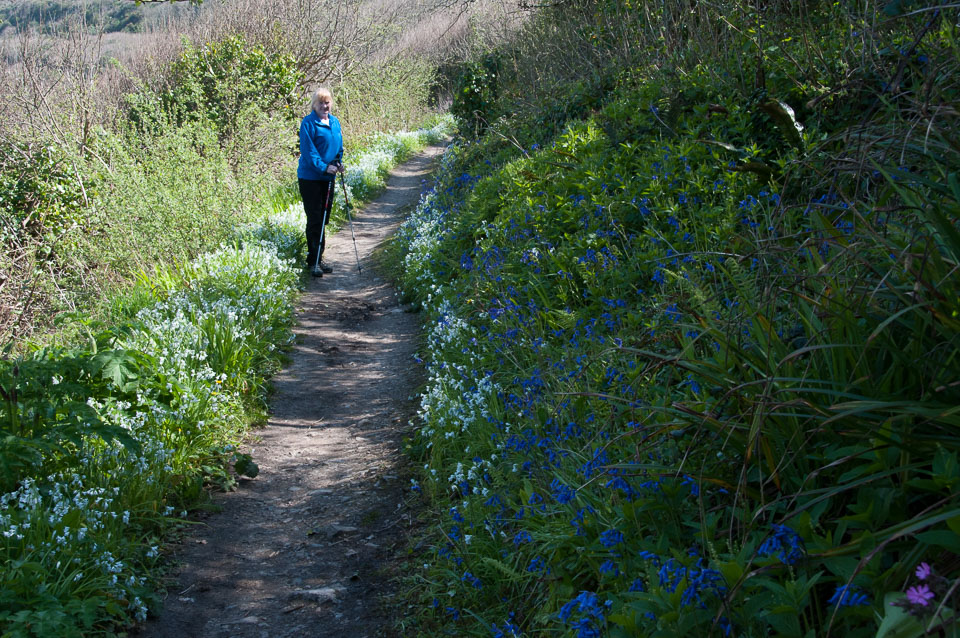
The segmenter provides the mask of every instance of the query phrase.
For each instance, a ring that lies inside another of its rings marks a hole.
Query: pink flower
[[[922,580],[926,580],[930,576],[933,571],[929,564],[925,562],[921,562],[916,568],[915,574],[918,579]]]
[[[927,585],[922,585],[909,588],[906,592],[906,597],[909,602],[916,605],[927,606],[930,600],[934,599],[935,594],[931,591]]]

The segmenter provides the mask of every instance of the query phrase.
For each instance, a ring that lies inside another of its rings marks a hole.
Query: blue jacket
[[[296,176],[301,179],[330,181],[334,180],[334,175],[325,172],[329,164],[342,159],[343,150],[342,135],[339,120],[333,115],[329,114],[329,125],[322,124],[316,112],[312,111],[301,121],[299,133],[300,147],[300,157]]]

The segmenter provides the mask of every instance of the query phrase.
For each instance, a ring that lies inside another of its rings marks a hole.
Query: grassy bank
[[[595,4],[576,22],[546,10],[530,29],[554,32],[554,41],[523,41],[466,69],[460,115],[464,135],[444,159],[441,179],[400,232],[404,290],[423,307],[429,335],[423,357],[429,376],[410,453],[424,469],[412,489],[424,494],[436,514],[410,581],[416,613],[404,629],[421,635],[568,636],[920,636],[927,630],[955,636],[958,535],[958,256],[955,122],[924,115],[920,100],[943,105],[955,99],[955,27],[933,10],[905,16],[846,5],[771,5],[760,16],[735,2],[692,13],[690,22],[643,2],[632,40],[603,25],[630,28],[632,5],[613,2]],[[522,52],[566,45],[569,53],[552,65]],[[547,89],[513,85],[506,68],[542,78]],[[599,62],[587,77],[568,75],[571,58]]]
[[[6,636],[103,636],[140,619],[160,603],[155,591],[163,563],[165,535],[182,523],[190,510],[205,503],[209,489],[232,489],[239,475],[256,476],[256,460],[236,451],[249,427],[265,420],[268,378],[282,362],[282,352],[292,339],[293,306],[303,275],[303,207],[295,204],[258,222],[239,226],[230,242],[179,267],[154,267],[135,286],[106,301],[116,323],[93,333],[83,347],[45,347],[0,364],[0,420],[4,425],[4,445],[0,460],[0,549],[4,586],[0,601],[0,627]],[[376,194],[387,171],[417,149],[446,135],[443,121],[434,128],[382,136],[372,148],[347,156],[356,206]]]

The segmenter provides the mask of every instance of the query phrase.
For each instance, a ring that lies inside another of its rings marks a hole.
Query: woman
[[[318,88],[313,94],[311,101],[311,112],[303,118],[299,129],[300,155],[297,173],[299,187],[307,220],[305,232],[308,248],[307,265],[313,276],[321,277],[325,273],[332,273],[332,268],[321,260],[325,245],[324,227],[328,223],[333,200],[335,174],[344,170],[341,161],[343,152],[342,135],[339,121],[332,113],[332,94],[327,88]]]

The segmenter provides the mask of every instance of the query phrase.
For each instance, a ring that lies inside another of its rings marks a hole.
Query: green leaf
[[[748,161],[733,167],[733,170],[743,172],[750,172],[757,175],[759,183],[768,183],[771,179],[773,175],[773,169],[759,161]]]
[[[778,128],[791,143],[797,148],[802,150],[803,146],[803,141],[802,136],[803,126],[796,119],[794,110],[787,104],[778,100],[772,99],[760,105],[760,109],[770,116]]]
[[[727,583],[732,585],[733,584],[739,582],[744,572],[743,568],[737,561],[730,561],[732,562],[719,563],[718,568]]]
[[[948,519],[946,522],[947,526],[955,533],[960,535],[960,516],[959,516]]]
[[[933,465],[933,470],[934,474],[947,478],[954,478],[960,476],[960,463],[956,452],[949,452],[939,446],[935,453]]]
[[[951,172],[947,177],[947,181],[950,188],[953,196],[955,200],[960,201],[960,178],[956,172]]]
[[[247,454],[237,454],[234,468],[237,474],[251,478],[255,478],[259,472],[259,466],[253,461],[251,456]]]
[[[135,389],[139,375],[139,364],[136,358],[128,350],[109,350],[100,352],[91,359],[92,373],[99,373],[104,380],[111,382],[122,391],[128,391]]]
[[[960,536],[952,531],[948,530],[931,530],[917,535],[917,539],[922,542],[941,547],[956,554],[960,554]]]
[[[904,595],[898,592],[889,592],[884,598],[884,604],[885,616],[876,634],[876,638],[912,638],[923,635],[923,626],[914,617],[910,615],[901,607],[891,605]]]
[[[630,638],[636,635],[635,631],[635,623],[630,627],[623,628],[625,623],[629,622],[626,616],[620,615],[610,617],[609,621],[615,623],[620,626],[611,627],[608,631],[608,635],[612,638]]]

